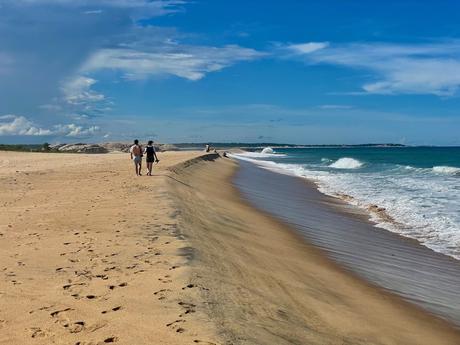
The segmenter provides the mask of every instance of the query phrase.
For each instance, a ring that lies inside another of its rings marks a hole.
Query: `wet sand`
[[[225,344],[404,344],[460,344],[460,332],[449,323],[431,315],[393,295],[364,282],[326,257],[323,252],[309,244],[291,228],[264,213],[257,211],[248,203],[243,201],[233,182],[233,176],[238,170],[237,163],[229,159],[220,159],[214,162],[205,162],[174,170],[183,183],[172,185],[177,205],[181,211],[180,226],[191,245],[193,284],[203,286],[202,293],[208,315],[216,325]]]
[[[442,317],[450,320],[460,327],[460,261],[433,251],[413,240],[374,226],[369,220],[369,216],[356,207],[320,193],[315,185],[306,179],[272,172],[244,161],[239,163],[241,167],[234,181],[245,197],[258,207],[274,215],[283,221],[290,224],[309,241],[327,252],[329,256],[371,282],[398,294],[407,300],[411,301]]]
[[[44,344],[99,345],[110,343],[123,344],[367,344],[460,344],[460,333],[448,323],[438,319],[385,292],[372,287],[343,270],[285,225],[250,206],[244,201],[231,181],[238,167],[234,161],[210,155],[200,159],[197,152],[163,153],[153,177],[135,177],[132,165],[126,154],[89,155],[10,153],[0,151],[0,344]]]

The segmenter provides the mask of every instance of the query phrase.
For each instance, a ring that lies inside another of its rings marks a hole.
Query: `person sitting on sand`
[[[146,160],[148,172],[147,174],[148,176],[152,176],[152,167],[154,162],[159,162],[159,160],[157,156],[153,145],[153,141],[150,140],[144,150],[144,154],[146,154]]]
[[[130,151],[130,156],[133,161],[135,165],[135,169],[136,173],[137,176],[141,176],[142,154],[142,148],[139,144],[139,143],[138,139],[134,140],[134,144],[130,147],[129,153]]]

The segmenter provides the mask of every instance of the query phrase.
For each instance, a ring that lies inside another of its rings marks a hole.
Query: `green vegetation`
[[[4,144],[0,144],[0,151],[11,151],[32,152],[41,152],[44,145],[36,144],[18,144],[14,145]]]

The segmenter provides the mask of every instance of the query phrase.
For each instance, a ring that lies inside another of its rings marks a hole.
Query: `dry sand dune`
[[[161,164],[155,167],[156,176],[136,178],[127,154],[86,155],[62,154],[0,153],[0,345],[46,344],[95,345],[112,343],[132,345],[155,344],[389,344],[460,344],[460,335],[446,323],[432,317],[411,306],[352,277],[332,264],[318,251],[303,242],[288,228],[244,204],[229,180],[237,166],[231,159],[196,159],[198,152],[177,152],[160,154]]]

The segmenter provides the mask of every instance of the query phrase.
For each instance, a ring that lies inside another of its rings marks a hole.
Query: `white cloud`
[[[297,44],[293,44],[288,46],[287,48],[294,53],[299,54],[308,54],[313,52],[319,50],[323,49],[329,46],[329,42],[308,42],[310,43]]]
[[[100,10],[89,10],[85,11],[82,13],[90,15],[95,14],[100,14],[104,11]]]
[[[61,135],[69,137],[86,137],[91,136],[99,132],[100,132],[100,127],[96,126],[85,127],[74,124],[68,124],[66,125],[57,125],[53,127],[54,131],[54,135]]]
[[[58,111],[62,114],[66,114],[70,116],[75,120],[87,119],[96,116],[98,116],[110,110],[113,103],[109,100],[101,93],[95,91],[91,88],[98,82],[94,78],[78,75],[72,78],[68,78],[61,84],[61,91],[62,95],[55,100],[55,103],[42,106],[40,108],[50,111]]]
[[[375,79],[363,85],[363,89],[365,93],[388,94],[409,93],[416,94],[433,94],[443,96],[450,96],[456,94],[460,87],[460,42],[456,41],[438,43],[418,44],[368,43],[364,44],[353,43],[332,45],[313,43],[308,43],[297,45],[290,45],[285,47],[290,51],[310,64],[333,64],[352,68],[368,70],[375,73]]]
[[[16,135],[27,136],[54,136],[77,137],[88,137],[97,134],[101,129],[97,126],[91,126],[87,127],[74,124],[67,124],[63,125],[61,124],[55,125],[48,129],[41,128],[25,117],[16,115],[5,115],[0,117],[0,136],[12,136]]]
[[[99,102],[105,99],[104,95],[91,90],[91,87],[97,82],[95,79],[83,76],[78,76],[65,82],[62,87],[62,91],[64,95],[65,100],[70,104],[85,104],[89,102]]]
[[[0,116],[0,136],[9,135],[18,135],[35,136],[50,135],[51,131],[47,129],[43,129],[35,126],[31,121],[22,116],[9,115]]]
[[[127,79],[141,79],[157,75],[172,75],[191,80],[198,80],[204,77],[207,73],[218,71],[240,61],[249,61],[266,55],[253,49],[232,45],[221,47],[195,46],[180,45],[171,42],[153,47],[146,47],[142,50],[130,48],[101,49],[91,56],[87,62],[83,65],[82,72],[86,73],[104,69],[110,69],[122,71]]]

